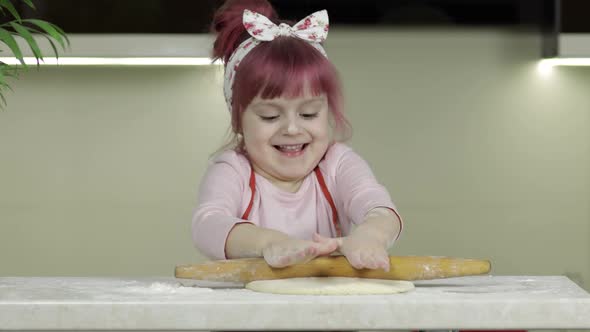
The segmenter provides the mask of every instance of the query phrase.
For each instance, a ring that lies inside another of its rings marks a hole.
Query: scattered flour
[[[135,292],[145,294],[155,294],[159,293],[170,294],[176,294],[180,293],[187,294],[202,292],[210,292],[213,290],[210,288],[204,288],[195,286],[191,287],[185,287],[178,283],[153,282],[151,284],[143,286],[127,286],[122,288],[121,290],[129,292]]]

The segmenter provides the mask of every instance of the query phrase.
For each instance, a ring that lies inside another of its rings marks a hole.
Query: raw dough
[[[246,288],[254,291],[266,293],[298,295],[360,295],[383,294],[391,294],[405,292],[415,289],[413,283],[408,281],[374,279],[339,277],[308,277],[306,278],[294,278],[271,280],[263,280],[253,281],[246,284]]]

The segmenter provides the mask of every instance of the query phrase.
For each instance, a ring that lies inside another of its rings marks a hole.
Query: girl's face
[[[274,183],[295,182],[301,180],[315,168],[327,150],[330,140],[329,112],[327,99],[325,95],[316,96],[306,93],[299,97],[286,99],[282,97],[271,99],[254,98],[242,115],[242,126],[245,149],[255,171]]]

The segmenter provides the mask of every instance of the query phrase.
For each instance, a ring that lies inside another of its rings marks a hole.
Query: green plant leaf
[[[3,70],[0,70],[0,90],[7,89],[13,91],[9,84],[5,82],[6,77],[15,77],[12,75],[4,75],[4,74]]]
[[[34,55],[34,56],[37,60],[37,64],[39,65],[39,60],[43,60],[43,56],[39,47],[37,43],[32,35],[29,31],[29,29],[15,22],[11,22],[11,25],[18,34],[25,40],[32,51]]]
[[[65,51],[67,45],[69,47],[69,40],[67,36],[63,30],[55,25],[51,23],[42,20],[34,19],[27,19],[22,22],[27,22],[37,26],[38,27],[58,42]]]
[[[3,74],[4,76],[11,77],[16,77],[18,76],[18,72],[17,67],[13,65],[9,65],[5,63],[0,61],[0,70]]]
[[[15,7],[13,5],[10,0],[0,0],[0,7],[5,8],[19,21],[21,21],[21,18]]]
[[[0,105],[0,109],[3,109],[6,104],[6,100],[4,96],[3,95],[3,90],[8,89],[12,91],[12,89],[5,81],[5,77],[4,73],[8,66],[4,63],[3,62],[1,66],[0,64],[0,97],[1,101]]]
[[[3,109],[7,104],[6,100],[3,94],[3,93],[0,92],[0,98],[2,101],[0,107],[1,108]]]
[[[1,62],[0,67],[0,72],[1,72],[3,76],[10,77],[18,77],[18,72],[17,67],[13,65],[9,65],[5,63]]]
[[[59,58],[59,53],[57,48],[53,40],[53,39],[49,38],[51,37],[45,34],[40,34],[43,36],[47,39],[52,48],[56,58]]]
[[[13,54],[19,61],[22,65],[26,67],[26,63],[24,61],[22,53],[18,45],[11,32],[3,28],[0,28],[0,41],[6,44],[11,50]]]
[[[49,22],[46,23],[50,24],[55,30],[57,30],[60,35],[62,35],[67,41],[69,45],[69,40],[65,31],[58,26]]]
[[[32,1],[30,0],[21,0],[31,8],[34,10],[36,10],[36,8]]]
[[[18,71],[17,71],[14,69],[8,69],[2,74],[6,77],[12,77],[17,78],[18,76]]]
[[[39,65],[39,61],[43,59],[43,53],[33,35],[37,33],[47,39],[53,50],[57,58],[58,54],[58,48],[55,44],[59,44],[64,51],[69,46],[70,42],[65,32],[57,26],[47,21],[36,19],[29,19],[23,20],[15,7],[10,0],[0,0],[0,15],[9,16],[14,16],[14,20],[0,24],[0,44],[5,44],[9,49],[7,53],[11,52],[14,57],[19,60],[20,64],[26,69],[27,65],[24,60],[22,52],[14,36],[23,38],[37,60],[37,65]],[[7,89],[12,90],[11,86],[5,81],[11,77],[18,78],[19,72],[21,68],[17,66],[10,66],[0,60],[0,109],[4,109],[7,104],[4,93]],[[36,9],[32,0],[22,0],[23,3],[34,10]]]
[[[53,54],[54,54],[56,58],[59,58],[59,52],[57,47],[56,47],[54,39],[43,31],[36,29],[33,27],[26,27],[28,28],[30,32],[38,34],[43,37],[46,38],[50,45],[53,50]]]
[[[8,66],[4,63],[3,62],[1,66],[0,64],[0,84],[4,85],[5,83],[5,77],[4,73],[6,69],[5,66]]]

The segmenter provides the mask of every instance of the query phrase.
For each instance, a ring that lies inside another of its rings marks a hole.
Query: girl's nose
[[[289,119],[287,123],[286,124],[286,134],[291,135],[295,135],[300,133],[301,131],[301,129],[297,120],[295,119]]]

